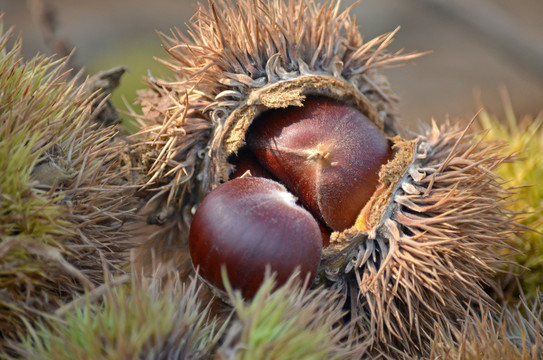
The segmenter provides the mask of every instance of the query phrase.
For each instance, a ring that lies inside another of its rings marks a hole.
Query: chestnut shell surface
[[[261,165],[298,197],[303,205],[317,217],[321,219],[333,230],[341,231],[353,225],[360,211],[373,194],[378,184],[380,167],[391,158],[392,152],[385,136],[379,127],[357,109],[347,104],[321,96],[312,96],[305,100],[302,107],[288,107],[284,109],[276,109],[265,112],[255,119],[246,136],[247,143]]]
[[[255,157],[250,150],[245,147],[240,149],[239,153],[228,161],[236,167],[234,169],[229,176],[229,179],[232,179],[247,175],[272,179],[272,175],[261,165]]]
[[[296,204],[296,198],[280,184],[268,179],[256,177],[237,178],[220,185],[208,194],[197,210],[191,225],[189,237],[189,248],[194,267],[199,270],[199,275],[216,288],[224,290],[221,270],[224,265],[230,283],[234,289],[240,289],[244,297],[250,298],[256,293],[264,278],[267,265],[276,273],[277,284],[283,284],[298,268],[304,280],[309,273],[310,281],[315,277],[321,257],[322,247],[322,239],[318,224],[309,212]]]

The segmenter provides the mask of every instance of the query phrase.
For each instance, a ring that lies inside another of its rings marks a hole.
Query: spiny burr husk
[[[62,71],[64,63],[38,56],[24,63],[20,53],[21,43],[18,39],[11,50],[7,48],[11,32],[2,33],[0,18],[0,143],[0,267],[2,274],[0,278],[0,352],[5,351],[4,342],[22,333],[35,318],[55,308],[63,301],[67,301],[85,288],[92,288],[104,279],[104,271],[123,272],[127,235],[122,231],[123,222],[135,213],[126,197],[130,191],[126,177],[126,166],[113,128],[102,128],[95,123],[92,105],[101,101],[86,91],[85,84],[77,85],[78,81]]]
[[[294,277],[275,291],[275,278],[268,275],[252,302],[245,302],[239,293],[228,287],[227,297],[235,307],[227,313],[228,319],[219,320],[211,305],[201,298],[201,292],[206,290],[196,279],[184,281],[181,274],[169,268],[160,268],[150,277],[124,275],[108,280],[105,284],[65,305],[55,312],[55,317],[47,325],[39,324],[33,333],[14,346],[20,357],[46,359],[85,359],[89,358],[122,359],[126,358],[255,359],[267,358],[308,360],[317,359],[348,359],[357,358],[364,354],[369,355],[370,342],[362,340],[356,341],[351,338],[347,326],[337,326],[344,321],[343,298],[337,291],[309,290],[301,284],[299,277]]]
[[[371,343],[368,336],[353,337],[349,329],[353,324],[345,321],[343,307],[345,299],[339,291],[328,291],[321,289],[310,290],[302,286],[299,276],[293,276],[284,284],[276,290],[274,277],[267,274],[265,280],[255,296],[250,302],[244,300],[239,291],[233,291],[227,280],[227,297],[234,307],[234,316],[221,345],[216,352],[217,359],[296,359],[300,360],[321,359],[346,359],[359,358],[364,355],[369,356]]]
[[[522,296],[520,301],[515,307],[505,307],[498,313],[482,306],[483,311],[475,312],[471,309],[467,309],[464,317],[460,319],[461,327],[438,328],[432,345],[432,349],[429,358],[452,359],[474,359],[478,360],[491,359],[537,359],[543,352],[543,313],[540,300],[536,300],[533,305],[528,305]]]
[[[518,289],[514,280],[518,279],[527,299],[533,299],[537,297],[537,293],[542,290],[543,266],[543,184],[540,180],[543,176],[543,163],[539,156],[543,151],[543,111],[534,117],[529,115],[517,118],[507,93],[503,90],[503,98],[505,118],[499,118],[486,111],[482,112],[479,118],[480,126],[488,132],[488,138],[503,142],[508,152],[519,154],[519,159],[514,162],[505,163],[497,169],[497,173],[508,181],[509,186],[518,188],[515,200],[511,205],[512,210],[526,213],[519,223],[533,230],[524,233],[522,237],[512,238],[510,244],[514,251],[505,249],[507,253],[511,254],[522,268],[516,277],[509,276],[510,270],[503,274],[498,274],[498,279],[503,285],[508,297],[518,298]]]
[[[173,70],[175,77],[169,81],[150,78],[148,84],[150,89],[139,92],[139,100],[143,108],[143,116],[138,116],[143,130],[135,137],[140,143],[134,149],[137,158],[142,159],[141,167],[148,173],[147,187],[151,199],[147,214],[149,223],[162,225],[169,230],[159,230],[149,238],[142,253],[156,252],[170,254],[175,251],[180,237],[186,236],[194,206],[200,203],[205,195],[220,183],[227,180],[232,167],[226,160],[245,143],[245,133],[255,116],[268,109],[302,105],[305,96],[318,94],[340,99],[357,107],[389,135],[395,135],[397,115],[393,107],[397,99],[390,89],[387,79],[377,71],[407,61],[421,55],[417,53],[407,54],[385,52],[395,32],[383,35],[365,42],[350,15],[350,8],[340,13],[339,2],[334,1],[327,5],[311,1],[250,1],[233,4],[229,1],[217,1],[209,7],[201,6],[191,23],[187,36],[177,29],[169,36],[161,35],[171,59],[162,61]],[[177,236],[171,236],[172,231],[177,231]]]
[[[227,179],[232,166],[226,160],[245,144],[245,133],[255,117],[265,110],[291,106],[302,106],[306,95],[324,95],[355,106],[391,137],[397,135],[393,95],[386,80],[377,70],[421,55],[384,52],[394,34],[389,34],[364,42],[347,10],[341,13],[337,1],[323,6],[311,1],[249,1],[233,4],[228,1],[220,1],[199,9],[186,37],[178,31],[164,38],[171,60],[165,62],[176,74],[171,81],[149,79],[150,89],[139,93],[144,114],[140,118],[143,128],[138,137],[143,138],[134,151],[143,158],[142,167],[148,174],[147,188],[150,200],[149,223],[162,224],[162,229],[144,238],[143,255],[152,249],[168,259],[175,251],[183,256],[193,211],[207,193]],[[514,229],[514,215],[504,207],[509,195],[491,170],[507,159],[496,146],[478,143],[473,135],[454,126],[435,127],[411,141],[393,137],[394,158],[380,170],[380,185],[352,228],[332,235],[331,246],[324,251],[317,284],[342,289],[350,316],[357,324],[353,332],[369,335],[375,354],[406,355],[428,355],[436,326],[455,326],[468,308],[483,304],[493,309],[497,308],[486,290],[490,276],[501,259],[495,252]]]
[[[168,269],[161,269],[152,276],[143,278],[126,274],[109,280],[101,286],[59,309],[55,314],[55,318],[46,325],[42,323],[38,325],[32,335],[26,337],[21,343],[14,345],[20,358],[33,359],[149,359],[211,359],[228,322],[221,325],[210,314],[210,307],[205,305],[199,297],[201,289],[196,280],[184,282],[177,273]]]
[[[490,309],[498,309],[486,289],[497,266],[505,261],[497,254],[496,249],[507,247],[504,242],[515,229],[514,214],[506,208],[510,194],[491,171],[509,157],[500,155],[500,146],[475,141],[473,134],[469,135],[463,130],[445,125],[440,129],[434,124],[433,128],[411,142],[395,138],[396,157],[381,169],[381,185],[364,209],[356,225],[331,240],[332,246],[324,251],[320,269],[324,282],[331,281],[347,290],[350,298],[352,315],[359,320],[360,328],[368,328],[377,343],[389,348],[406,349],[426,354],[432,341],[435,325],[454,327],[467,309],[481,304]]]

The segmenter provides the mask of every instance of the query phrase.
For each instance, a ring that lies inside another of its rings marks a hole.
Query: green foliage
[[[543,163],[541,159],[543,152],[543,112],[534,118],[529,116],[519,119],[515,116],[512,105],[505,99],[505,123],[498,118],[484,111],[480,114],[479,119],[483,128],[488,130],[487,138],[501,141],[505,144],[507,152],[519,154],[517,160],[503,164],[497,169],[497,173],[506,181],[506,185],[517,189],[517,195],[510,207],[515,211],[528,214],[521,219],[522,224],[534,230],[527,231],[520,237],[515,238],[511,245],[521,253],[515,254],[515,261],[528,269],[522,271],[520,278],[521,286],[528,298],[532,298],[536,295],[537,289],[541,289],[543,284],[543,181]]]
[[[168,359],[172,358],[185,359],[208,359],[222,334],[223,328],[219,328],[216,322],[209,320],[209,307],[203,307],[198,297],[199,291],[195,281],[184,285],[177,277],[172,283],[164,284],[155,278],[147,284],[140,284],[133,280],[130,284],[118,285],[107,285],[105,294],[99,297],[99,301],[91,301],[92,293],[85,295],[86,300],[82,305],[74,303],[74,307],[65,313],[57,321],[50,321],[48,325],[40,324],[20,346],[19,352],[23,358],[60,360],[67,359]]]

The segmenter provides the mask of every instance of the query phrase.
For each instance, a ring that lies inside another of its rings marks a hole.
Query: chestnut
[[[260,164],[252,152],[247,148],[243,147],[236,156],[233,156],[228,162],[236,167],[234,169],[228,179],[232,179],[240,177],[246,174],[249,172],[250,176],[269,178],[272,178],[271,174]]]
[[[225,267],[230,283],[234,289],[240,289],[244,298],[251,298],[256,292],[263,281],[267,265],[275,272],[278,285],[285,283],[297,268],[303,277],[309,276],[311,281],[316,275],[322,251],[322,239],[318,224],[309,212],[296,204],[296,198],[286,190],[284,186],[272,180],[258,177],[244,177],[234,179],[220,185],[206,196],[198,208],[192,221],[189,234],[189,249],[193,264],[203,279],[220,290],[224,290],[221,272],[221,268]]]
[[[320,229],[323,244],[323,248],[325,248],[329,246],[330,244],[330,240],[332,231],[325,225],[322,222],[318,221],[319,231]]]
[[[388,161],[392,154],[388,141],[380,129],[372,121],[353,106],[326,97],[314,96],[306,99],[301,107],[291,107],[266,111],[253,121],[246,136],[247,144],[262,166],[299,198],[301,203],[318,218],[322,219],[332,230],[341,231],[353,225],[360,211],[373,194],[378,184],[378,174],[382,165]]]

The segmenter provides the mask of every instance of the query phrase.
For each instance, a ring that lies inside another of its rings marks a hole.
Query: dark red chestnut
[[[243,176],[251,176],[268,178],[273,180],[272,175],[260,164],[256,158],[248,148],[244,147],[239,152],[237,156],[232,157],[228,162],[235,166],[234,171],[230,174],[229,179],[237,178]],[[319,220],[318,225],[321,232],[324,248],[328,246],[331,234],[331,230]]]
[[[263,281],[267,264],[277,275],[277,281],[279,285],[287,281],[298,266],[301,271],[302,278],[309,274],[311,280],[315,277],[320,260],[322,248],[322,240],[320,231],[316,221],[309,212],[296,204],[296,198],[280,184],[268,179],[256,177],[235,178],[219,186],[207,195],[196,211],[191,225],[189,237],[189,248],[194,267],[199,269],[199,274],[209,283],[220,289],[224,290],[220,267],[225,266],[227,274],[233,288],[240,289],[244,297],[251,298],[256,292]]]
[[[329,246],[330,244],[330,239],[332,231],[325,225],[322,222],[318,221],[319,231],[320,229],[323,244],[323,248],[325,248]]]
[[[237,156],[232,157],[229,161],[235,167],[234,171],[230,174],[229,179],[232,179],[240,177],[248,173],[252,176],[268,178],[272,178],[271,174],[260,164],[252,152],[245,147],[243,147],[239,152]]]
[[[387,139],[379,128],[368,118],[355,108],[339,101],[323,97],[308,97],[304,102],[303,107],[292,107],[267,111],[254,120],[246,136],[246,141],[260,163],[277,179],[298,197],[303,205],[317,217],[321,218],[332,230],[341,231],[353,225],[360,211],[373,194],[378,184],[378,174],[381,167],[392,155]]]

